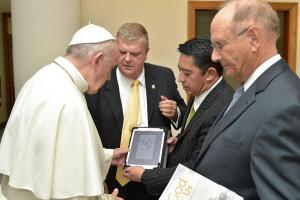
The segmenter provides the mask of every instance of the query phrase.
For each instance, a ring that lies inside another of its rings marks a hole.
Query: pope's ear
[[[103,59],[103,52],[99,52],[95,54],[92,59],[92,64],[93,68],[97,68],[101,65],[98,64],[101,63]]]

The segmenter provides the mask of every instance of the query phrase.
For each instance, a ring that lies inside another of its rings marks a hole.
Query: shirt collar
[[[56,64],[64,70],[66,71],[66,72],[70,77],[78,89],[83,93],[87,91],[88,89],[88,85],[86,81],[79,71],[77,69],[70,61],[65,58],[61,57],[59,57],[54,60],[54,61]]]
[[[260,76],[269,68],[275,63],[281,59],[281,56],[278,54],[277,54],[273,56],[260,65],[251,75],[248,79],[244,84],[244,91],[245,91],[254,83],[256,79]]]
[[[117,67],[116,72],[118,79],[122,84],[123,85],[128,89],[130,89],[131,85],[134,80],[127,77],[120,72],[119,67],[118,69]],[[142,71],[142,72],[137,79],[138,80],[140,81],[140,85],[144,87],[146,87],[145,84],[145,72],[144,67]]]

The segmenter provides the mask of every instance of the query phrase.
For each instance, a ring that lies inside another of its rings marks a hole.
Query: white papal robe
[[[107,195],[101,195],[104,193],[103,184],[112,159],[113,150],[103,149],[102,144],[90,114],[88,110],[84,95],[88,87],[87,83],[73,64],[63,57],[59,57],[50,64],[42,68],[30,79],[25,84],[19,94],[7,123],[0,146],[0,173],[4,175],[1,187],[0,195],[0,199],[15,200],[60,199],[70,199],[75,200],[107,198]]]

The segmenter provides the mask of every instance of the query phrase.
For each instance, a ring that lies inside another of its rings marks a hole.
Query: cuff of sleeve
[[[152,196],[159,197],[162,193],[167,185],[173,174],[175,170],[175,168],[156,168],[158,169],[145,170],[141,178],[141,182],[144,184],[149,195]]]
[[[105,149],[104,147],[105,161],[106,166],[110,167],[113,157],[113,149]]]
[[[179,108],[178,107],[177,105],[177,117],[176,121],[171,120],[172,123],[174,127],[178,128],[179,121],[181,114],[181,112]]]

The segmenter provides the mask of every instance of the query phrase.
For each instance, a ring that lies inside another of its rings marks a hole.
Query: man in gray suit
[[[135,181],[142,182],[145,186],[149,194],[157,197],[161,194],[174,172],[178,164],[182,163],[188,167],[192,167],[196,160],[208,131],[219,114],[224,108],[228,106],[232,98],[233,90],[222,77],[223,69],[220,63],[211,61],[212,49],[210,39],[202,37],[198,37],[187,41],[179,46],[180,56],[178,66],[180,74],[178,79],[182,84],[185,91],[190,96],[187,111],[184,117],[181,132],[177,137],[169,140],[169,142],[174,141],[176,145],[169,157],[166,169],[161,169],[145,170],[141,167],[130,167],[125,169],[125,174]]]
[[[224,7],[215,16],[211,25],[211,39],[214,49],[212,59],[221,63],[227,75],[233,77],[241,83],[242,95],[234,95],[233,100],[237,96],[242,96],[220,115],[206,137],[196,163],[193,169],[202,175],[232,190],[246,199],[262,199],[266,200],[277,199],[300,199],[300,83],[299,79],[290,69],[288,65],[279,55],[276,48],[276,42],[279,36],[279,21],[276,13],[269,4],[259,0],[233,0],[225,3]]]

